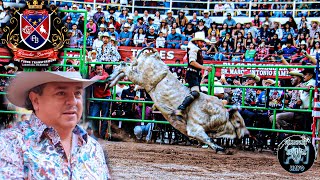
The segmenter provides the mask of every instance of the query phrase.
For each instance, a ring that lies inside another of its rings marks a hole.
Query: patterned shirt
[[[244,104],[246,105],[244,106],[251,106],[256,104],[256,100],[257,96],[256,94],[256,90],[249,88],[247,88],[246,91]],[[232,102],[237,105],[241,105],[242,103],[242,90],[241,88],[237,88],[233,90]]]
[[[71,159],[70,164],[64,150],[59,136],[53,128],[46,125],[33,114],[29,121],[20,122],[14,127],[0,132],[0,179],[78,179],[99,179],[104,180],[108,178],[108,169],[106,165],[103,151],[100,145],[92,138],[80,127],[78,125],[74,128],[73,133]]]

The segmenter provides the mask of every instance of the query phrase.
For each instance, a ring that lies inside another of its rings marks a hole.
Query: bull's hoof
[[[225,154],[226,153],[226,149],[225,149],[221,147],[216,147],[216,149],[215,150],[217,154]]]

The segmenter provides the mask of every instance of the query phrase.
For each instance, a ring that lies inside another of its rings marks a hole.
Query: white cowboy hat
[[[110,24],[108,28],[109,29],[115,29],[114,25],[112,24]]]
[[[130,28],[131,26],[127,23],[125,23],[123,27],[126,28]]]
[[[101,9],[103,8],[99,5],[99,7],[98,5],[96,9]]]
[[[89,4],[85,7],[89,8],[87,7],[91,8],[91,5]]]
[[[118,43],[118,41],[113,37],[111,37],[111,41],[114,41],[116,46]]]
[[[210,15],[210,12],[207,10],[206,10],[202,13],[204,14],[206,14]]]
[[[275,84],[275,81],[272,79],[265,79],[267,80],[263,80],[262,83],[263,86],[266,86],[266,83],[270,83],[268,84],[273,85]]]
[[[11,63],[9,64],[5,66],[4,66],[6,70],[10,69],[14,69],[14,73],[15,72],[18,70],[18,66],[17,68],[13,63]]]
[[[105,32],[100,36],[105,37],[110,37],[109,33],[107,32]]]
[[[98,80],[99,80],[99,76],[96,76],[89,80],[90,79],[83,79],[80,74],[79,72],[54,72],[43,71],[39,72],[21,72],[17,73],[16,77],[10,82],[7,92],[7,97],[10,102],[15,105],[21,107],[25,108],[25,101],[27,97],[29,94],[28,93],[31,89],[35,87],[46,83],[55,82],[73,82],[82,83],[82,88],[85,88],[89,86]]]
[[[303,74],[299,71],[290,71],[288,74],[292,76],[296,76],[303,77]]]
[[[166,12],[166,14],[170,14],[169,13],[173,14],[173,12],[169,10],[169,11]]]
[[[130,16],[126,19],[133,19],[131,20],[135,19],[131,16]]]
[[[102,24],[98,27],[101,28],[105,28],[105,26],[106,25]]]
[[[194,37],[195,38],[191,39],[191,42],[198,40],[206,42],[205,33],[201,31],[202,32],[196,32]]]
[[[260,80],[260,77],[252,73],[248,70],[244,72],[242,77],[252,78],[257,82],[261,81]]]
[[[75,4],[71,6],[73,7],[71,8],[77,8],[79,7]]]

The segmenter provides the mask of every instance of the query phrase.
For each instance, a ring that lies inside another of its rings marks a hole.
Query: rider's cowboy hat
[[[7,93],[7,97],[10,102],[15,105],[21,107],[26,107],[25,105],[25,101],[27,97],[29,94],[30,89],[43,84],[53,82],[66,82],[70,83],[73,82],[80,83],[82,84],[82,88],[85,88],[89,86],[98,80],[99,80],[99,76],[96,76],[89,80],[90,79],[83,79],[80,74],[79,72],[54,72],[42,71],[40,72],[21,72],[17,73],[16,77],[12,79],[8,87]]]
[[[210,43],[210,41],[205,38],[205,36],[204,32],[200,31],[201,32],[196,32],[194,38],[190,40],[192,41],[190,42],[197,41],[203,41],[207,43]]]
[[[260,80],[260,77],[254,74],[249,71],[245,71],[243,75],[243,77],[252,78],[257,82],[261,81]]]
[[[11,63],[9,64],[5,66],[4,66],[6,70],[10,69],[14,70],[15,73],[18,69],[18,67],[17,67],[12,63]]]

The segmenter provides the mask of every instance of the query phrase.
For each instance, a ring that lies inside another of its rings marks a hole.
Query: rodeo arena
[[[320,95],[318,91],[320,48],[320,0],[211,0],[90,0],[38,1],[0,0],[0,175],[1,179],[202,179],[320,179]],[[70,85],[76,81],[92,82],[79,97],[82,111],[71,134],[71,143],[66,146],[56,126],[46,123],[43,113],[50,119],[59,108],[58,102],[63,95],[44,95],[50,90],[48,85],[37,92],[34,87],[55,82],[75,74],[73,81],[62,81]],[[94,156],[86,155],[76,160],[76,154],[93,151]],[[49,153],[57,154],[62,161],[54,161]],[[38,131],[44,133],[32,142],[31,138]],[[94,144],[94,148],[80,150],[90,142]],[[86,143],[75,152],[73,144]],[[41,96],[49,96],[47,103],[41,101]],[[74,143],[78,131],[84,134]],[[103,150],[99,161],[99,145]],[[56,133],[58,138],[49,139]],[[43,110],[41,105],[50,107]],[[18,176],[20,170],[23,176]]]

